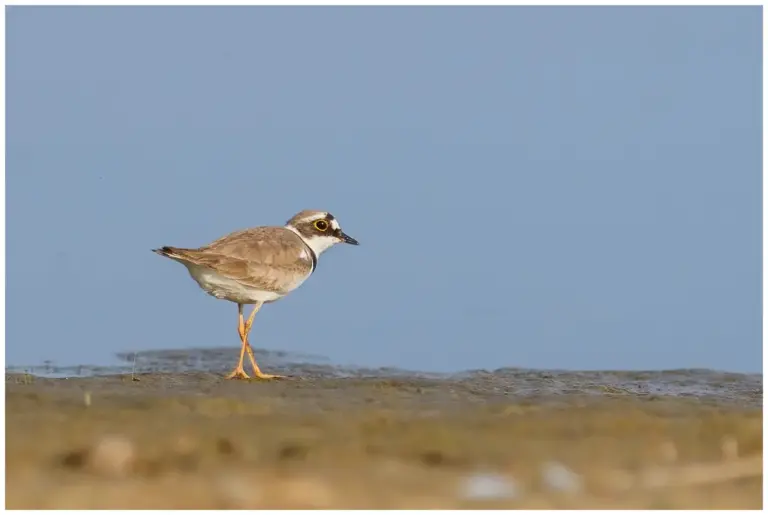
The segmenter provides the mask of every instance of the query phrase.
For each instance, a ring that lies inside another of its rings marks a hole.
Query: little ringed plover
[[[217,298],[237,303],[239,316],[238,332],[241,339],[241,350],[238,364],[227,378],[249,378],[243,368],[244,355],[247,351],[255,377],[265,379],[281,377],[275,375],[262,373],[256,361],[247,338],[255,316],[264,304],[274,302],[299,287],[316,269],[319,256],[334,245],[342,242],[358,246],[358,241],[344,233],[335,217],[328,212],[313,210],[303,210],[295,215],[283,226],[261,226],[234,232],[220,238],[200,248],[191,249],[166,246],[152,251],[185,265],[191,276],[204,291]],[[244,323],[243,304],[254,304],[253,311]]]

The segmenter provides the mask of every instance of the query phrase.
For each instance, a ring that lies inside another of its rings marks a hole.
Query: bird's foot
[[[257,373],[253,376],[257,379],[269,380],[274,379],[283,379],[286,377],[281,375],[267,374],[259,372]]]
[[[248,379],[250,378],[244,370],[242,366],[237,366],[231,373],[226,376],[227,379]]]

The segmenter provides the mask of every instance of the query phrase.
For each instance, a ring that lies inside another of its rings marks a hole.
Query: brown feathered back
[[[297,234],[284,227],[256,227],[231,233],[197,249],[187,249],[172,247],[164,247],[155,252],[183,263],[207,267],[226,277],[230,278],[248,286],[282,294],[287,293],[306,278],[313,271],[313,258],[310,250]]]

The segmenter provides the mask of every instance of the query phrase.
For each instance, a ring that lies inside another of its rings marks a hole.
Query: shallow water
[[[501,368],[493,371],[476,370],[450,374],[429,373],[392,368],[364,368],[336,365],[321,356],[255,349],[257,361],[265,371],[307,378],[376,378],[427,379],[460,381],[473,388],[497,395],[521,397],[577,393],[601,395],[664,396],[688,397],[751,406],[762,406],[762,375],[733,373],[702,369],[687,369],[660,371],[580,371]],[[224,372],[232,368],[240,349],[226,348],[148,351],[120,353],[116,364],[108,366],[83,365],[75,366],[58,366],[50,361],[38,366],[8,366],[7,372],[23,372],[46,377],[85,377],[89,376],[138,373],[180,373],[193,371]]]

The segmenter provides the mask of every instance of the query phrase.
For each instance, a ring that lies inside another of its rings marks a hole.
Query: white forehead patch
[[[333,230],[337,230],[340,229],[340,226],[337,220],[336,219],[332,219],[330,223],[331,227]]]

